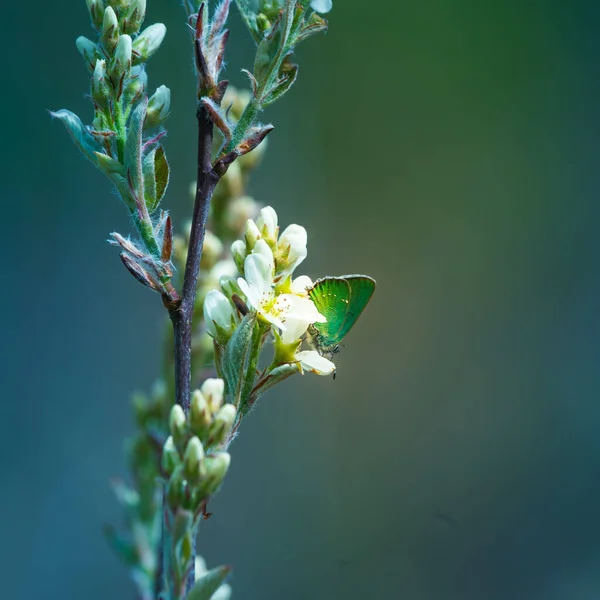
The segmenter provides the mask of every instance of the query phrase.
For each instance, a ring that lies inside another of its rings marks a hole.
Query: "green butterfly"
[[[339,350],[339,345],[342,340],[352,328],[369,302],[374,292],[376,283],[374,279],[365,275],[352,274],[339,277],[327,277],[317,280],[312,287],[308,290],[308,294],[321,314],[328,320],[324,323],[316,323],[310,326],[308,332],[308,339],[320,354],[331,359]]]

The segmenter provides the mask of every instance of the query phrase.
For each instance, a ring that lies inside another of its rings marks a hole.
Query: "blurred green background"
[[[336,0],[329,34],[304,44],[299,51],[300,79],[289,95],[264,115],[276,125],[266,161],[250,188],[259,201],[276,206],[282,223],[302,223],[309,230],[309,256],[302,271],[314,276],[364,271],[379,281],[375,297],[343,348],[336,381],[308,376],[287,381],[263,399],[233,447],[232,470],[201,531],[199,545],[210,565],[234,564],[234,599],[595,600],[600,597],[600,375],[599,260],[600,4],[589,1],[382,1]],[[91,35],[84,1],[10,3],[2,8],[1,171],[3,281],[0,527],[0,577],[3,599],[132,599],[127,573],[106,547],[99,529],[104,522],[118,523],[121,515],[106,482],[122,472],[121,440],[134,428],[128,398],[133,388],[148,389],[159,368],[163,311],[159,299],[133,281],[105,240],[112,230],[128,232],[128,220],[105,178],[79,155],[60,123],[50,121],[46,109],[70,108],[89,121],[88,76],[73,42],[78,34]],[[169,31],[163,48],[149,63],[150,86],[169,85],[174,95],[166,147],[174,173],[166,204],[179,219],[189,212],[188,188],[195,164],[194,80],[182,10],[176,0],[150,0],[147,23],[164,20]],[[250,43],[235,14],[227,75],[241,85],[240,68],[250,66]]]

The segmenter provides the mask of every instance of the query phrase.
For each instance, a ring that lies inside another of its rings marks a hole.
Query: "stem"
[[[192,333],[192,323],[202,251],[211,198],[220,178],[212,168],[211,154],[213,138],[213,124],[201,102],[197,109],[198,131],[198,148],[197,183],[191,230],[181,299],[172,305],[169,310],[174,332],[175,401],[182,407],[187,416],[190,406],[192,353],[191,349]],[[192,587],[195,579],[195,543],[190,574],[187,582],[186,592]]]

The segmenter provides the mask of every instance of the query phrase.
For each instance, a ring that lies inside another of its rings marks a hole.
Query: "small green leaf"
[[[231,570],[231,567],[227,566],[221,566],[207,572],[197,580],[194,586],[187,596],[186,600],[210,600],[214,594],[224,582]]]
[[[157,202],[160,203],[166,191],[168,184],[170,171],[163,146],[162,146],[157,149],[155,158],[156,190]]]
[[[76,145],[80,150],[94,165],[98,166],[98,160],[95,152],[102,152],[101,146],[83,124],[78,116],[69,110],[64,109],[54,112],[50,112],[51,116],[58,119],[64,124]]]
[[[127,137],[125,146],[124,163],[126,170],[130,173],[133,189],[141,198],[143,189],[142,150],[143,141],[142,138],[142,133],[146,112],[148,99],[144,98],[133,110],[129,119],[127,130]]]
[[[161,146],[152,150],[144,157],[143,161],[144,195],[146,205],[150,214],[158,207],[164,195],[169,179],[169,168],[163,147]]]
[[[254,3],[249,0],[235,0],[239,11],[255,42],[258,44],[262,37],[256,23],[256,13],[252,6]]]
[[[282,97],[291,87],[295,83],[298,73],[299,67],[295,64],[291,66],[290,70],[283,74],[277,81],[263,100],[263,106],[267,106],[273,103]]]
[[[137,566],[139,563],[139,559],[133,542],[118,534],[112,526],[104,526],[103,532],[109,544],[115,553],[129,566]]]
[[[225,378],[228,394],[232,395],[232,402],[236,407],[239,406],[242,391],[245,377],[247,359],[252,344],[253,332],[257,325],[256,313],[248,313],[244,318],[236,329],[226,346],[223,364],[223,371]]]
[[[123,165],[106,154],[99,152],[95,152],[96,160],[97,158],[98,168],[108,175],[110,177],[114,172],[122,176],[120,177],[125,177],[126,173],[125,169]]]

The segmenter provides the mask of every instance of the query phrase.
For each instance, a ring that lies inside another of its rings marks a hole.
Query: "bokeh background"
[[[277,208],[282,223],[299,222],[309,230],[309,255],[303,270],[313,276],[363,271],[378,279],[376,295],[344,347],[336,381],[309,376],[288,381],[264,398],[233,447],[233,466],[198,542],[210,565],[232,563],[236,599],[595,600],[600,597],[600,267],[599,263],[600,7],[596,1],[383,1],[336,0],[329,33],[300,47],[301,77],[291,93],[264,116],[276,125],[266,161],[250,187],[256,198]],[[91,35],[84,1],[7,3],[2,9],[1,134],[2,267],[0,577],[3,599],[132,599],[133,589],[122,566],[106,547],[100,531],[103,522],[118,523],[121,515],[106,482],[122,472],[121,440],[134,428],[128,398],[133,388],[149,389],[159,367],[163,311],[158,299],[133,281],[105,241],[109,232],[128,229],[127,217],[104,178],[78,154],[60,123],[50,121],[46,109],[66,108],[89,117],[87,73],[73,43],[78,34]],[[165,21],[169,32],[163,48],[149,63],[150,86],[169,85],[174,96],[167,148],[174,175],[166,203],[179,219],[189,212],[188,188],[195,162],[194,82],[182,12],[176,0],[149,0],[148,22]],[[228,74],[239,85],[252,48],[236,14],[233,19]]]

